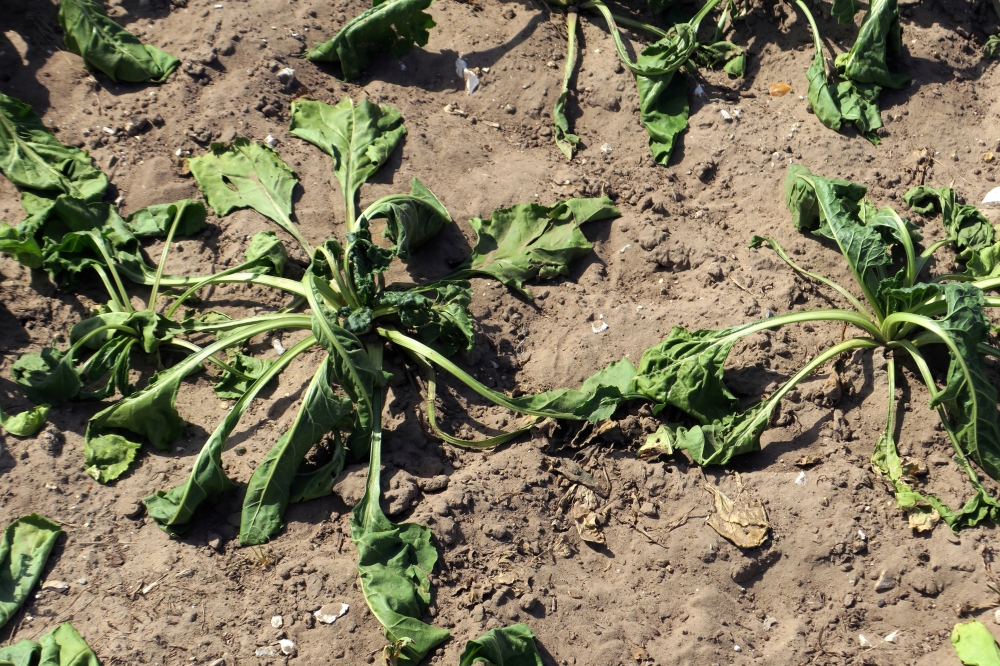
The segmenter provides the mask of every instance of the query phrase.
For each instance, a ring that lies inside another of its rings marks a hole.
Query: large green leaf
[[[0,648],[0,666],[35,666],[41,651],[41,646],[37,643],[28,639],[24,639],[15,644]]]
[[[853,23],[854,17],[861,7],[857,0],[833,0],[831,11],[831,15],[838,19],[838,23],[845,25]]]
[[[310,449],[352,413],[353,405],[349,399],[336,396],[330,382],[329,362],[323,360],[311,381],[294,422],[289,430],[285,432],[256,468],[248,484],[243,506],[239,537],[241,545],[257,545],[267,541],[284,527],[283,516],[289,502],[296,474]],[[341,470],[327,470],[328,491]]]
[[[635,76],[640,103],[640,116],[649,138],[649,146],[655,161],[662,165],[668,165],[677,137],[686,129],[689,115],[689,105],[687,97],[687,80],[682,74],[677,72],[650,77],[639,75]]]
[[[17,414],[5,414],[0,409],[0,426],[9,434],[20,437],[27,437],[36,434],[45,424],[48,413],[51,405],[42,404]]]
[[[389,238],[394,244],[393,250],[396,256],[405,259],[409,257],[415,249],[437,234],[446,223],[452,222],[452,218],[438,198],[417,179],[412,178],[410,194],[391,195],[379,200],[365,211],[364,216],[369,219],[385,218],[387,224],[382,236]]]
[[[559,275],[568,275],[570,263],[590,251],[592,245],[579,229],[585,223],[619,216],[620,212],[607,197],[586,199],[572,199],[558,202],[550,207],[532,203],[519,204],[509,208],[494,211],[489,221],[474,217],[469,222],[478,235],[472,256],[458,269],[455,278],[475,276],[492,277],[513,288],[523,290],[523,283],[534,278],[549,279]]]
[[[68,194],[89,202],[99,201],[108,187],[108,178],[101,170],[93,165],[90,157],[85,151],[64,145],[42,124],[41,120],[29,105],[0,93],[0,171],[17,186],[43,192]]]
[[[814,58],[807,72],[807,78],[809,82],[807,96],[810,106],[817,117],[824,125],[836,131],[840,129],[842,122],[842,118],[836,86],[831,85],[826,69],[823,46],[818,31],[814,31]]]
[[[365,431],[370,447],[369,467],[365,495],[353,510],[351,518],[351,537],[358,551],[358,566],[363,593],[371,611],[383,626],[385,635],[390,643],[399,646],[398,666],[417,666],[428,652],[449,637],[449,631],[428,625],[420,620],[430,601],[430,576],[438,557],[429,528],[415,523],[395,524],[387,519],[380,507],[381,433],[382,392],[380,387],[374,397],[373,420]]]
[[[0,627],[6,624],[13,615],[22,605],[41,576],[46,561],[54,546],[55,542],[62,530],[57,523],[36,514],[31,514],[14,521],[5,529],[0,546]]]
[[[537,394],[513,398],[509,401],[516,407],[537,410],[547,410],[575,416],[595,423],[610,418],[621,403],[631,398],[638,397],[632,388],[636,375],[636,370],[628,359],[624,358],[609,365],[583,382],[580,389],[558,389]]]
[[[178,236],[188,236],[199,232],[206,228],[207,213],[203,203],[192,200],[185,199],[176,202],[164,204],[156,204],[132,213],[127,219],[127,226],[137,238],[157,238],[166,237],[170,227],[175,219],[179,217],[177,226],[174,233]]]
[[[543,662],[535,644],[535,637],[528,625],[522,623],[506,627],[493,629],[477,639],[469,641],[460,657],[459,666],[474,666],[478,664],[485,666],[543,666]]]
[[[403,55],[415,45],[422,46],[427,44],[430,29],[436,25],[429,14],[424,12],[431,4],[433,0],[383,0],[374,2],[372,8],[355,17],[343,27],[333,39],[317,45],[306,53],[306,58],[315,61],[339,62],[342,68],[344,80],[357,79],[369,65],[369,55],[376,53],[387,53],[395,58]]]
[[[957,656],[965,666],[1000,666],[1000,650],[991,632],[981,623],[977,621],[955,624],[951,636],[951,641],[955,649]]]
[[[133,35],[107,16],[103,8],[91,0],[60,0],[59,19],[68,49],[82,56],[87,65],[103,72],[114,81],[137,82],[149,81],[162,82],[178,67],[179,60],[155,47],[143,44]]]
[[[658,412],[668,405],[680,409],[704,425],[723,418],[738,407],[738,401],[723,383],[724,364],[732,347],[739,336],[735,334],[744,326],[717,330],[702,330],[690,332],[680,327],[674,327],[665,341],[644,351],[631,388],[656,403],[653,411]]]
[[[362,98],[355,106],[349,96],[345,97],[335,106],[312,100],[301,100],[292,103],[290,132],[318,147],[333,158],[333,169],[341,186],[347,212],[346,225],[352,231],[355,223],[354,208],[360,186],[384,164],[406,132],[400,113],[388,105],[376,105]]]
[[[31,640],[25,639],[13,645],[0,649],[0,666],[100,666],[99,661],[94,653],[71,624],[67,622],[39,638],[37,643]]]
[[[293,190],[298,181],[295,172],[270,148],[243,137],[236,137],[231,144],[212,143],[209,153],[189,160],[190,169],[207,201],[217,215],[222,216],[241,208],[251,208],[273,221],[299,240],[301,235],[291,218],[293,205],[292,200]]]

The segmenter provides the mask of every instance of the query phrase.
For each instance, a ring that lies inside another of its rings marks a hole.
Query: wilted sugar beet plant
[[[860,294],[797,265],[774,238],[754,236],[750,247],[770,246],[794,271],[833,290],[853,309],[817,309],[789,313],[749,324],[722,329],[689,332],[677,327],[660,347],[657,359],[647,350],[646,357],[668,369],[681,367],[665,398],[700,422],[692,427],[663,425],[640,450],[640,456],[686,450],[698,464],[726,464],[736,455],[759,450],[759,439],[783,397],[808,375],[847,351],[882,349],[886,350],[889,401],[885,427],[876,443],[872,463],[895,487],[897,501],[916,529],[929,529],[942,518],[953,530],[1000,518],[1000,504],[982,485],[972,462],[993,479],[1000,479],[1000,443],[996,386],[987,376],[988,357],[1000,357],[1000,350],[991,344],[986,308],[1000,306],[1000,298],[984,293],[1000,285],[1000,245],[988,220],[972,206],[958,204],[953,190],[919,187],[905,195],[912,208],[927,215],[939,210],[946,237],[922,249],[916,227],[888,207],[878,210],[865,197],[866,187],[846,181],[821,177],[797,165],[788,170],[785,195],[796,228],[826,240],[841,251]],[[734,342],[750,334],[791,324],[834,320],[859,333],[822,351],[764,400],[742,412],[723,380],[723,366]],[[914,466],[901,459],[896,447],[896,366],[904,361],[915,367],[930,393],[930,408],[936,411],[954,447],[954,458],[967,475],[974,494],[956,510],[935,496],[920,492]],[[967,267],[962,273],[929,277],[924,270],[936,251],[950,244]],[[939,353],[948,356],[947,372],[935,373],[930,360]]]

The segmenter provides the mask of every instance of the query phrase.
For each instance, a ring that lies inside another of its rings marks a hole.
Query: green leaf
[[[61,144],[42,122],[29,105],[0,93],[0,171],[17,186],[43,192],[65,193],[89,202],[100,201],[109,185],[108,179],[102,171],[93,165],[90,157],[85,151]]]
[[[274,361],[270,359],[256,357],[245,354],[237,348],[230,348],[226,350],[228,364],[247,377],[242,377],[226,370],[222,372],[220,380],[215,385],[213,389],[219,398],[236,400],[240,398],[249,388],[270,366]]]
[[[990,35],[983,47],[984,56],[988,59],[994,59],[1000,50],[1000,35]]]
[[[678,72],[664,75],[650,77],[635,75],[640,104],[640,117],[649,137],[649,146],[654,159],[658,164],[667,165],[672,154],[676,138],[686,129],[689,115],[689,105],[687,97],[687,82],[685,77]]]
[[[847,181],[835,178],[824,178],[811,173],[806,167],[799,165],[791,165],[788,169],[785,182],[785,203],[792,215],[794,227],[803,232],[818,230],[823,220],[817,192],[814,183],[818,180],[824,180],[828,185],[828,191],[832,191],[833,196],[843,201],[848,210],[857,210],[857,204],[862,201],[867,191],[867,187]]]
[[[30,268],[40,268],[42,264],[42,256],[41,249],[33,238],[27,238],[23,236],[14,228],[4,223],[0,223],[0,252],[11,255],[20,263]]]
[[[16,520],[5,529],[0,546],[0,627],[6,624],[28,597],[30,592],[40,578],[47,560],[61,531],[61,527],[56,523],[35,513]]]
[[[0,649],[0,666],[33,666],[36,664],[40,654],[41,646],[37,643],[28,639],[24,639],[15,644]]]
[[[769,400],[759,404],[744,412],[736,414],[731,414],[705,425],[697,425],[689,429],[683,426],[674,428],[668,425],[660,427],[664,439],[672,442],[673,449],[686,451],[698,466],[717,465],[726,465],[734,456],[761,450],[759,439],[769,421],[775,404]]]
[[[902,49],[897,0],[872,0],[861,26],[857,39],[848,53],[839,55],[836,59],[836,65],[838,72],[843,78],[858,84],[866,84],[897,89],[905,88],[911,80],[907,75],[889,72],[887,64],[887,56],[900,54]]]
[[[422,12],[431,5],[432,0],[382,0],[347,23],[332,40],[317,45],[306,53],[306,58],[315,61],[339,62],[342,68],[344,80],[357,79],[369,65],[369,55],[376,53],[387,53],[393,57],[402,56],[414,46],[426,46],[429,36],[429,30],[436,25],[429,14]]]
[[[20,386],[25,395],[36,404],[60,405],[76,396],[80,391],[82,384],[74,365],[74,359],[70,354],[51,347],[42,349],[41,354],[27,354],[20,356],[13,366],[11,372],[12,377]]]
[[[815,52],[813,61],[807,71],[807,78],[809,82],[807,96],[810,106],[817,117],[825,126],[837,131],[841,128],[843,117],[841,113],[839,96],[836,87],[831,84],[826,70],[823,46],[817,31],[814,35]]]
[[[393,251],[377,246],[373,243],[367,220],[363,217],[358,220],[356,231],[349,231],[346,235],[347,244],[346,251],[351,282],[361,306],[371,305],[380,289],[379,285],[381,281],[378,275],[387,270],[393,258]]]
[[[349,416],[353,410],[352,401],[335,394],[330,382],[330,363],[324,360],[312,379],[295,420],[290,429],[284,433],[256,468],[248,484],[243,506],[239,537],[241,545],[258,545],[266,542],[284,527],[283,516],[289,502],[297,471],[311,448]],[[329,490],[338,471],[328,470]]]
[[[954,242],[957,250],[961,252],[970,251],[977,252],[991,247],[996,240],[993,225],[974,205],[958,204],[955,190],[949,187],[938,189],[923,185],[910,189],[904,196],[904,201],[914,211],[925,216],[941,213],[941,221],[948,238]]]
[[[855,14],[862,8],[857,0],[833,0],[831,11],[831,15],[835,17],[841,25],[845,25],[853,23]]]
[[[522,623],[506,627],[493,629],[477,639],[469,641],[460,657],[459,666],[474,666],[478,664],[485,666],[543,666],[543,662],[534,641],[535,637],[528,625]]]
[[[181,216],[174,234],[180,236],[188,236],[196,234],[206,228],[207,211],[202,203],[187,198],[173,203],[163,204],[156,204],[132,213],[127,219],[127,225],[131,232],[138,238],[162,238],[167,236],[170,227],[176,216]]]
[[[947,304],[947,314],[937,323],[947,332],[960,352],[961,358],[952,358],[947,375],[947,386],[932,402],[932,406],[943,404],[952,423],[955,435],[963,452],[971,458],[992,478],[1000,479],[1000,427],[998,427],[997,388],[985,373],[985,365],[982,355],[978,350],[978,344],[986,341],[991,326],[984,312],[985,301],[981,289],[966,283],[949,283],[940,286]]]
[[[262,231],[254,235],[248,246],[245,256],[245,263],[255,262],[266,269],[267,273],[281,277],[287,260],[287,253],[284,245],[273,231]]]
[[[39,666],[101,666],[98,658],[71,624],[67,622],[39,638],[39,643],[41,647],[41,660]]]
[[[140,391],[120,400],[92,417],[88,423],[85,437],[84,454],[87,474],[104,484],[115,479],[125,471],[142,444],[113,430],[124,430],[146,438],[159,450],[169,450],[171,443],[179,437],[185,424],[177,412],[174,406],[180,383],[190,369],[188,363],[182,363],[170,369],[155,382]]]
[[[523,290],[523,283],[534,278],[549,279],[559,275],[569,275],[569,263],[589,252],[592,246],[579,229],[585,223],[619,216],[620,212],[607,197],[587,199],[572,199],[558,202],[551,207],[528,203],[494,211],[489,221],[474,217],[469,223],[477,233],[477,242],[470,257],[453,276],[457,278],[478,275],[492,277],[513,288]]]
[[[382,394],[379,388],[374,398],[373,417],[364,432],[370,446],[369,467],[365,495],[353,510],[351,518],[351,537],[358,551],[358,566],[363,593],[371,611],[383,626],[386,639],[399,647],[398,666],[417,666],[428,652],[449,637],[449,631],[425,624],[420,620],[430,601],[430,576],[438,557],[429,528],[415,523],[394,524],[386,518],[380,507],[381,431]]]
[[[423,342],[433,345],[447,357],[459,352],[467,353],[471,351],[474,340],[474,321],[468,308],[471,301],[471,290],[468,282],[460,281],[445,284],[433,290],[417,293],[412,291],[400,292],[383,292],[379,294],[379,307],[392,307],[404,327],[416,331]]]
[[[46,403],[14,415],[6,415],[0,409],[0,424],[7,433],[20,437],[26,437],[34,435],[44,426],[51,406]]]
[[[352,231],[355,223],[354,208],[360,186],[384,164],[406,132],[400,113],[390,106],[373,104],[362,98],[355,107],[350,97],[345,97],[335,106],[311,100],[300,100],[292,103],[290,132],[318,147],[333,158],[333,169],[342,189],[347,211],[347,228]]]
[[[724,364],[733,345],[739,337],[738,332],[746,326],[717,330],[702,330],[690,332],[680,327],[674,327],[664,342],[645,350],[630,389],[655,402],[654,414],[669,405],[685,412],[704,425],[723,418],[737,408],[739,402],[723,383]]]
[[[411,182],[411,193],[391,195],[379,200],[365,211],[364,216],[369,220],[383,218],[387,221],[383,236],[389,238],[394,244],[393,251],[395,255],[404,259],[409,258],[415,249],[437,234],[445,224],[452,222],[452,218],[438,198],[417,179],[413,178]]]
[[[300,233],[292,219],[292,192],[298,181],[295,172],[270,148],[243,137],[236,137],[231,144],[212,143],[209,153],[189,160],[190,169],[208,203],[220,218],[237,209],[251,208],[273,221],[302,243]]]
[[[143,44],[133,35],[107,16],[103,8],[91,0],[60,0],[59,21],[63,30],[67,47],[71,52],[81,55],[88,66],[103,72],[114,81],[137,82],[149,81],[162,82],[178,67],[179,60],[155,47]]]
[[[537,410],[548,410],[573,415],[580,419],[586,419],[594,423],[610,418],[621,403],[636,396],[631,387],[637,371],[628,359],[624,358],[609,365],[584,381],[580,389],[558,389],[528,396],[513,398],[509,401],[516,407]]]
[[[577,56],[576,36],[578,23],[578,13],[575,7],[567,13],[567,54],[561,90],[553,109],[553,126],[555,143],[568,160],[572,159],[574,151],[580,140],[578,136],[570,132],[569,121],[565,113],[565,108],[568,98],[569,90],[576,64]]]
[[[990,631],[981,623],[977,621],[966,622],[954,625],[951,637],[951,641],[958,657],[965,666],[1000,666],[1000,649]]]
[[[697,48],[692,54],[692,59],[702,66],[713,69],[723,63],[724,69],[731,77],[740,78],[745,74],[745,53],[742,48],[728,41],[717,41],[709,44],[699,44]]]

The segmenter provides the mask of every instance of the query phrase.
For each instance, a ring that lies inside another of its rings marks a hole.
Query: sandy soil
[[[698,81],[706,95],[692,98],[691,127],[668,168],[652,163],[638,116],[635,87],[602,26],[584,18],[576,97],[569,109],[582,149],[568,164],[550,141],[551,107],[558,93],[565,47],[562,16],[536,2],[438,1],[430,10],[438,24],[427,45],[398,59],[382,58],[356,83],[339,83],[336,70],[295,59],[303,44],[326,39],[365,6],[363,0],[111,1],[112,12],[128,29],[186,62],[164,85],[115,85],[64,50],[52,3],[4,0],[0,53],[0,90],[30,103],[64,142],[85,145],[109,176],[123,212],[199,194],[175,152],[200,154],[212,140],[277,137],[279,153],[301,176],[295,214],[313,243],[341,230],[341,199],[326,155],[287,133],[289,99],[274,72],[289,65],[312,97],[334,104],[346,94],[399,108],[410,132],[388,166],[361,190],[362,203],[401,189],[416,175],[441,198],[459,224],[413,265],[461,260],[474,237],[464,220],[513,203],[609,193],[624,215],[586,229],[596,248],[567,278],[537,288],[539,300],[529,304],[482,280],[475,283],[476,348],[464,361],[489,386],[527,392],[575,384],[608,362],[638,355],[677,325],[711,329],[832,301],[829,295],[796,277],[770,253],[745,247],[752,234],[776,235],[809,269],[848,280],[840,255],[793,230],[781,196],[786,165],[793,162],[866,184],[875,203],[904,209],[902,194],[914,184],[948,185],[974,202],[995,185],[996,169],[982,154],[997,150],[1000,74],[979,52],[996,19],[987,1],[901,3],[906,54],[899,65],[914,81],[910,89],[882,93],[885,136],[876,148],[850,130],[839,134],[821,126],[804,101],[812,49],[808,27],[790,3],[761,2],[734,35],[751,53],[745,82],[707,71]],[[465,641],[497,626],[525,620],[535,630],[547,664],[958,664],[947,637],[962,611],[992,622],[1000,543],[992,527],[915,535],[867,461],[884,420],[885,368],[880,353],[841,360],[842,395],[824,390],[832,365],[791,395],[760,451],[725,469],[697,469],[679,460],[639,461],[633,452],[656,424],[645,411],[627,414],[600,436],[542,432],[487,454],[457,450],[425,435],[419,386],[397,357],[386,417],[385,485],[393,520],[418,520],[434,529],[441,555],[430,618],[454,635],[428,662],[454,665]],[[70,582],[69,592],[41,591],[0,634],[5,642],[39,635],[61,621],[72,621],[106,664],[256,664],[255,649],[287,636],[298,645],[292,664],[371,663],[384,642],[357,584],[347,513],[362,494],[364,469],[348,468],[332,496],[291,507],[287,530],[262,550],[238,548],[240,490],[204,509],[186,538],[173,541],[136,508],[139,498],[184,479],[197,452],[226,410],[204,376],[191,379],[177,403],[189,426],[171,455],[147,449],[131,475],[105,488],[84,475],[80,451],[85,422],[99,407],[81,403],[52,410],[50,427],[36,438],[3,440],[0,523],[33,511],[58,519],[66,528],[44,576]],[[5,410],[28,407],[8,374],[16,355],[56,342],[102,298],[97,283],[64,293],[6,257],[0,259],[0,386]],[[747,400],[771,389],[842,332],[836,324],[758,334],[734,348],[726,382]],[[311,370],[309,357],[293,365],[267,397],[250,410],[223,456],[229,475],[242,483],[291,419]],[[904,369],[902,450],[930,467],[929,489],[955,503],[967,490],[918,379]],[[713,503],[706,484],[736,495],[736,474],[768,511],[773,533],[762,548],[742,552],[704,524]],[[168,269],[209,272],[242,255],[247,238],[268,225],[253,212],[211,219],[205,236],[181,241]],[[576,461],[609,483],[605,548],[583,544],[559,503],[568,481],[551,467]],[[514,420],[451,386],[443,400],[446,427],[465,434],[510,428]],[[274,306],[262,289],[216,288],[211,305],[233,313]],[[453,66],[459,54],[473,67],[489,68],[477,93],[467,97]],[[310,613],[326,603],[350,603],[349,613],[332,625],[315,626]],[[0,213],[12,224],[22,216],[13,185],[0,179]],[[122,128],[136,114],[154,121],[146,134],[110,137],[100,128]],[[850,45],[855,30],[818,17],[829,44]],[[790,95],[770,98],[767,87],[781,80],[793,86]],[[801,456],[820,457],[799,485]],[[595,335],[590,322],[603,317],[609,328]],[[743,113],[732,123],[719,113],[736,107]],[[876,592],[883,571],[895,584]],[[447,103],[468,113],[466,117],[444,113]]]

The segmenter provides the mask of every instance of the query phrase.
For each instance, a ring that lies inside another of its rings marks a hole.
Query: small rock
[[[526,594],[521,597],[519,601],[519,606],[524,612],[529,612],[535,608],[538,603],[537,599],[534,595]]]
[[[149,120],[144,116],[133,116],[126,127],[126,133],[130,136],[136,136],[148,130],[150,126]]]
[[[508,104],[504,106],[504,112],[510,115],[512,115],[516,113],[516,109],[513,105],[509,104]]]
[[[223,658],[219,658],[209,663],[208,666],[225,666],[226,664],[225,659]]]
[[[277,651],[273,647],[266,646],[255,649],[255,656],[260,657],[270,657],[277,656]]]
[[[485,610],[482,604],[477,604],[470,610],[470,615],[472,619],[478,622],[483,622],[485,618]],[[1000,609],[998,609],[998,619],[997,621],[1000,625]]]
[[[217,534],[211,532],[207,534],[207,545],[214,550],[218,551],[221,550],[222,545],[222,541],[221,537]]]
[[[349,605],[345,603],[338,604],[326,604],[314,613],[315,618],[320,622],[327,624],[331,624],[349,611]]]
[[[70,585],[64,581],[56,580],[46,580],[41,586],[42,590],[50,589],[60,593],[64,593],[68,591],[70,587]]]
[[[994,615],[994,622],[999,625],[1000,625],[1000,608],[999,608],[995,610]]]
[[[607,154],[611,154],[613,151],[613,146],[609,143],[604,143],[600,148],[602,153]]]
[[[890,590],[896,587],[896,581],[892,575],[885,570],[883,570],[875,584],[875,592],[882,592]]]
[[[654,505],[650,502],[643,502],[640,507],[640,512],[644,515],[650,518],[654,519],[658,517],[658,512]]]
[[[279,644],[282,654],[289,656],[294,656],[296,653],[296,648],[295,644],[292,640],[286,639],[279,640]]]
[[[63,443],[63,436],[55,427],[50,425],[43,431],[39,437],[39,441],[44,451],[49,455],[55,457],[61,454]]]
[[[281,615],[276,615],[271,617],[270,623],[272,627],[276,629],[280,629],[284,624],[283,619]]]
[[[850,608],[854,605],[855,601],[855,595],[849,593],[845,595],[843,603],[845,608]]]
[[[307,628],[313,628],[315,624],[315,619],[313,615],[308,613],[305,613],[302,619],[303,623],[305,624]]]
[[[296,73],[294,69],[287,67],[282,69],[277,73],[277,77],[279,81],[289,87],[293,81],[294,82]]]
[[[165,121],[161,115],[162,114],[156,113],[151,120],[152,124],[157,127],[162,127],[165,123]]]
[[[266,143],[269,147],[274,148],[278,145],[279,141],[274,136],[268,135],[265,140]]]
[[[138,501],[133,504],[129,505],[127,509],[123,513],[123,517],[133,520],[137,520],[142,517],[145,511],[145,505],[141,502]]]

